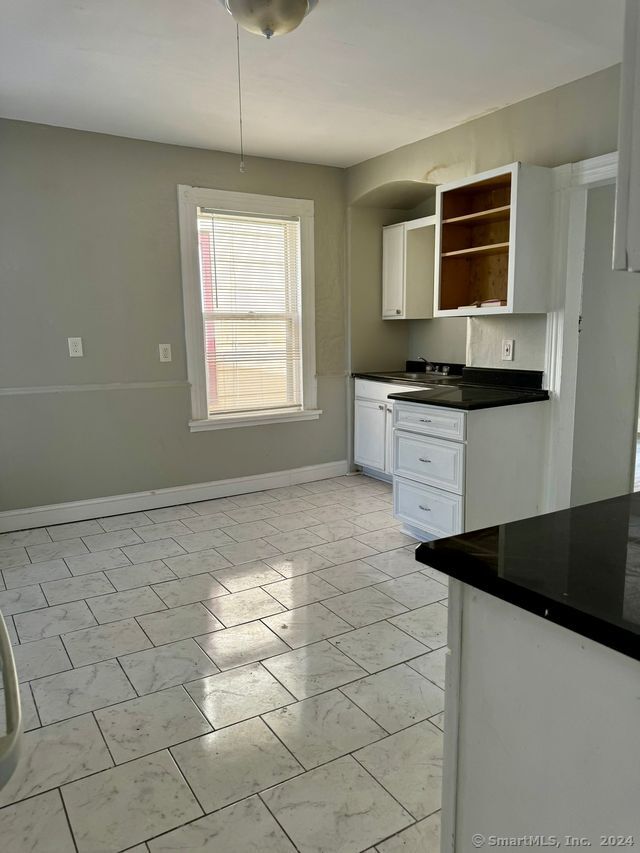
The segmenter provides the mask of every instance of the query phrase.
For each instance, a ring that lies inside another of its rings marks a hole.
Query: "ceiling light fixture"
[[[318,0],[219,0],[241,27],[252,33],[262,35],[269,39],[275,36],[286,34],[297,28],[305,17],[317,4]]]
[[[245,173],[242,95],[239,26],[252,33],[263,35],[269,40],[274,36],[288,33],[297,28],[305,17],[317,4],[318,0],[219,0],[236,22],[236,45],[239,121],[240,153],[240,172]]]

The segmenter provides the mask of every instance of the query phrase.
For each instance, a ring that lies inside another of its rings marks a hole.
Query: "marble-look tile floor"
[[[0,535],[0,607],[11,632],[20,680],[26,730],[19,769],[0,795],[0,843],[3,853],[80,853],[195,851],[222,853],[436,853],[439,849],[447,579],[414,561],[414,540],[402,533],[392,517],[390,486],[357,474],[252,494]]]

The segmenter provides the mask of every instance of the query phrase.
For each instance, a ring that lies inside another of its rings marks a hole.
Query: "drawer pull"
[[[379,404],[378,407],[379,410],[384,410],[385,408],[386,407],[382,404]]]
[[[430,512],[431,510],[430,508],[423,505],[419,505],[419,509],[426,512]]]
[[[432,420],[427,418],[419,418],[420,422],[427,423],[432,423]]]
[[[431,463],[431,460],[423,457],[419,457],[419,461],[425,463]]]

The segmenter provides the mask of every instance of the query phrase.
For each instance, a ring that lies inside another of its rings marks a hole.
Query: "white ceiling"
[[[247,153],[344,167],[617,63],[621,57],[623,0],[321,0],[298,31],[270,42],[241,31],[246,145]],[[191,146],[236,151],[238,143],[234,23],[217,0],[0,0],[0,116]]]

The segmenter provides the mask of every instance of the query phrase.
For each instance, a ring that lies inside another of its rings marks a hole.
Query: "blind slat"
[[[300,220],[203,210],[198,208],[198,228],[207,384],[208,409],[210,414],[302,407],[301,289],[300,270]]]

